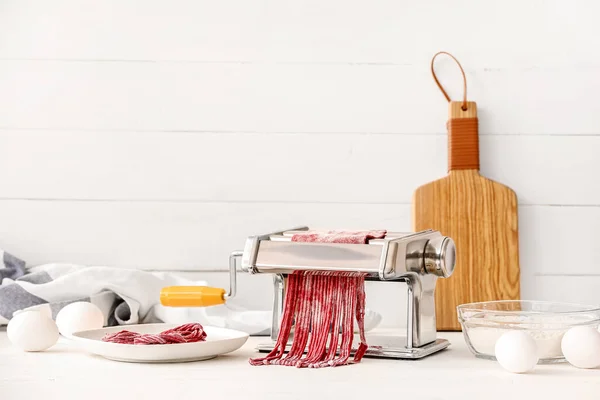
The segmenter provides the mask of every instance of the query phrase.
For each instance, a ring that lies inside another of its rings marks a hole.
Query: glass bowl
[[[596,328],[600,325],[600,307],[565,303],[538,301],[514,300],[496,301],[462,304],[457,307],[458,317],[464,337],[469,349],[476,357],[486,359],[495,360],[495,342],[503,333],[513,330],[520,330],[525,331],[533,337],[537,344],[539,359],[539,364],[558,363],[565,361],[561,348],[561,341],[565,332],[575,326],[588,326]]]

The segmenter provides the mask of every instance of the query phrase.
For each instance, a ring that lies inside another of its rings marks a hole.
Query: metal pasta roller
[[[309,230],[308,226],[293,229],[248,237],[243,251],[232,252],[230,256],[230,287],[228,292],[220,288],[192,286],[176,286],[164,288],[161,293],[161,303],[166,306],[178,307],[210,306],[224,303],[236,294],[237,259],[241,261],[241,270],[250,274],[267,273],[273,274],[274,294],[270,342],[257,346],[260,353],[273,350],[278,335],[286,292],[286,276],[292,272],[302,270],[341,271],[363,272],[367,274],[366,280],[382,282],[405,282],[407,289],[407,318],[406,331],[395,333],[371,331],[366,334],[369,347],[364,357],[407,359],[418,359],[447,348],[450,344],[448,340],[437,337],[435,306],[435,290],[437,278],[450,278],[454,269],[456,257],[454,241],[437,231],[427,230],[415,233],[388,232],[384,239],[372,239],[366,244],[348,244],[292,242],[292,236],[296,233]]]

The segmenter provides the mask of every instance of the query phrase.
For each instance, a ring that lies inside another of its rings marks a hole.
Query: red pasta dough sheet
[[[364,282],[366,274],[354,272],[296,271],[289,275],[282,320],[277,340],[274,349],[265,357],[250,359],[250,364],[255,366],[264,365],[273,365],[294,366],[300,368],[313,368],[332,367],[360,362],[368,348],[364,331],[364,322],[366,295],[364,289]],[[349,231],[303,232],[293,236],[291,241],[304,242],[364,244],[370,239],[386,237],[387,230],[353,232]],[[359,329],[360,343],[353,359],[349,361],[354,337],[354,322],[355,318]],[[294,324],[294,337],[289,352],[284,355],[291,331]]]
[[[386,237],[387,231],[383,230],[374,230],[372,231],[328,231],[326,232],[310,231],[298,233],[292,237],[292,241],[300,242],[338,243],[357,244],[366,244],[371,239]]]

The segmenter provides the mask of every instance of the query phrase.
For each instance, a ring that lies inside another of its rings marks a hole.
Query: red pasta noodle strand
[[[328,297],[332,280],[326,276],[316,275],[314,278],[318,280],[315,311],[313,315],[313,330],[311,333],[309,348],[310,349],[300,367],[309,367],[322,359],[326,352],[326,344],[328,336],[328,332],[330,325],[330,320],[332,304]]]
[[[300,311],[296,316],[296,329],[294,333],[294,340],[290,350],[286,356],[281,360],[280,365],[292,366],[298,360],[302,357],[307,343],[310,326],[312,295],[312,285],[313,281],[312,277],[304,277],[306,278],[300,281],[304,284],[300,288],[299,296],[300,304],[303,306]]]
[[[284,310],[277,341],[273,349],[266,357],[260,358],[250,359],[250,364],[255,366],[262,365],[267,365],[276,360],[278,361],[284,353],[291,330],[294,316],[298,302],[297,289],[300,284],[300,277],[292,274],[287,281],[287,289],[284,304]]]
[[[329,337],[330,339],[328,347],[329,348],[326,356],[323,360],[317,363],[312,363],[311,368],[317,368],[329,366],[331,361],[336,357],[340,333],[339,329],[341,313],[340,297],[342,294],[342,279],[330,279],[331,285],[329,288],[330,291],[329,295],[333,310],[332,312]]]

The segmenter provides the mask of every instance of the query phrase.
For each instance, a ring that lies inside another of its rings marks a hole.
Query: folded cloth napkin
[[[7,325],[15,311],[44,308],[49,309],[54,320],[60,310],[69,304],[81,301],[93,303],[101,309],[105,317],[105,326],[110,326],[160,322],[171,323],[184,323],[193,321],[212,326],[228,327],[244,331],[250,334],[267,334],[270,327],[270,313],[239,309],[233,309],[225,305],[206,308],[179,308],[165,307],[160,304],[160,292],[163,287],[175,285],[209,285],[206,281],[190,280],[171,272],[151,272],[129,269],[99,266],[87,266],[68,264],[46,264],[27,269],[25,261],[0,250],[1,259],[0,264],[0,325]]]

